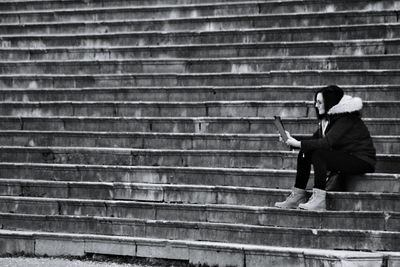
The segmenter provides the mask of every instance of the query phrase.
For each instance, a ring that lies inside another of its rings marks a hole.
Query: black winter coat
[[[345,101],[340,101],[338,105],[330,109],[328,113],[328,125],[325,131],[325,136],[323,138],[321,126],[319,128],[314,134],[312,139],[301,141],[301,150],[306,153],[318,149],[328,149],[346,152],[370,164],[373,169],[375,168],[376,160],[376,151],[368,129],[360,117],[359,112],[362,107],[361,99],[344,96]]]

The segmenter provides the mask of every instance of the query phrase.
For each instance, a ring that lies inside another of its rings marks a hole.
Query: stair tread
[[[257,1],[251,0],[245,1],[241,0],[239,1],[228,2],[200,3],[191,3],[183,5],[170,5],[166,4],[150,5],[128,5],[114,6],[79,8],[80,9],[70,8],[59,8],[35,10],[2,11],[0,14],[28,14],[65,13],[81,13],[88,12],[92,13],[97,12],[106,11],[110,12],[111,11],[128,10],[132,11],[137,10],[144,10],[167,9],[184,9],[203,8],[207,7],[212,8],[220,7],[241,6],[246,6],[244,7],[263,5],[268,6],[277,4],[286,5],[307,4],[309,3],[314,5],[315,1],[292,1],[288,0],[282,1]],[[339,1],[328,1],[331,2],[336,3]]]
[[[43,22],[39,21],[33,22],[0,22],[0,27],[17,27],[46,26],[48,27],[53,26],[80,25],[91,26],[89,25],[101,26],[109,24],[125,24],[160,22],[166,22],[205,21],[209,22],[216,21],[249,19],[272,18],[288,18],[309,17],[325,15],[329,15],[331,17],[347,16],[378,15],[395,15],[397,10],[389,9],[383,9],[381,10],[359,10],[327,12],[325,11],[316,12],[311,11],[298,13],[289,13],[291,12],[274,14],[265,13],[240,15],[224,15],[204,16],[188,17],[166,18],[154,18],[132,19],[112,19],[86,20],[64,21],[55,21]],[[19,12],[0,12],[0,15],[9,15],[13,14],[17,15],[34,14],[53,14],[59,12],[65,13],[70,12],[74,14],[88,12],[90,13],[104,11],[110,12],[117,11],[129,11],[133,12],[137,10],[147,9],[149,8],[129,8],[92,9],[68,10],[54,10]],[[156,9],[165,8],[169,8],[171,7],[153,7]],[[227,3],[223,5],[224,7],[231,5]],[[248,2],[243,5],[248,7]],[[198,6],[202,8],[206,6]]]
[[[105,50],[134,49],[161,49],[159,50],[174,48],[196,48],[223,47],[236,47],[238,46],[243,47],[266,46],[272,46],[281,45],[287,47],[298,45],[316,45],[314,44],[324,45],[355,44],[360,45],[358,44],[378,43],[376,44],[389,43],[395,43],[400,42],[400,38],[381,38],[379,39],[371,39],[349,40],[324,40],[302,41],[278,42],[261,42],[239,43],[232,43],[190,44],[192,43],[184,44],[163,44],[157,45],[135,46],[97,46],[93,47],[81,46],[68,46],[36,47],[0,47],[0,51],[44,51],[42,52],[50,51],[63,50],[61,51],[70,50]]]
[[[50,181],[42,180],[20,179],[12,179],[0,178],[0,183],[29,184],[33,184],[40,187],[45,185],[52,186],[81,186],[90,188],[98,186],[101,187],[127,187],[149,189],[157,189],[168,188],[202,190],[212,190],[243,191],[258,192],[286,194],[292,191],[288,189],[264,188],[259,188],[239,186],[203,185],[177,184],[165,184],[143,183],[137,183],[133,182],[129,183],[125,182],[92,182],[70,181]],[[398,193],[378,192],[329,192],[328,194],[333,197],[343,197],[341,198],[350,197],[360,198],[379,197],[383,197],[396,199],[400,199],[400,195]],[[243,205],[244,208],[247,205]],[[233,205],[238,207],[237,205]]]
[[[261,252],[266,251],[289,253],[305,253],[310,255],[327,256],[331,256],[340,258],[345,257],[352,257],[356,256],[367,257],[379,257],[383,254],[400,256],[400,252],[392,251],[372,252],[348,250],[336,250],[322,249],[304,248],[290,247],[268,246],[244,244],[227,242],[196,241],[194,240],[176,240],[157,238],[147,238],[123,236],[118,236],[94,234],[65,233],[57,232],[36,231],[22,230],[14,230],[0,229],[0,235],[3,236],[29,237],[38,238],[62,238],[83,240],[102,240],[126,242],[141,242],[158,243],[181,244],[205,246],[210,246],[223,249],[226,248],[238,249],[247,251],[252,250]]]

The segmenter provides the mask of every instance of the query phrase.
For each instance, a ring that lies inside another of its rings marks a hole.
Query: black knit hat
[[[325,114],[319,114],[317,108],[316,111],[317,115],[319,119],[321,119],[327,116],[328,111],[334,106],[339,103],[342,98],[344,94],[343,90],[339,87],[336,85],[329,85],[317,91],[314,96],[314,101],[316,101],[317,95],[318,93],[322,93],[323,98],[324,100]]]

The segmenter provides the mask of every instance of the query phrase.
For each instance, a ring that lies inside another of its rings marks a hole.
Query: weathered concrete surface
[[[0,116],[0,130],[33,130],[52,131],[86,131],[108,132],[116,129],[120,132],[138,132],[171,133],[217,133],[221,134],[225,133],[236,134],[276,134],[276,128],[271,117],[85,117],[63,116],[58,117],[48,116],[44,116],[40,117]],[[386,135],[389,133],[396,135],[400,134],[400,119],[396,118],[365,118],[364,121],[372,135]],[[309,134],[316,131],[316,122],[315,118],[283,118],[283,122],[287,130],[295,134]]]
[[[385,256],[391,262],[395,262],[399,254],[395,252],[373,253],[365,252],[321,250],[315,249],[285,248],[228,243],[221,243],[198,241],[185,241],[181,240],[171,241],[160,239],[118,237],[71,234],[59,234],[32,232],[20,232],[1,230],[1,237],[12,234],[28,237],[33,240],[40,238],[44,240],[57,240],[61,243],[65,241],[76,240],[80,240],[87,243],[96,242],[99,244],[111,244],[116,247],[127,244],[147,248],[144,252],[142,256],[158,254],[163,256],[167,252],[171,255],[180,253],[182,259],[186,260],[193,264],[213,264],[218,263],[222,266],[227,266],[226,262],[238,266],[267,266],[272,263],[281,266],[297,266],[304,263],[315,264],[320,265],[329,263],[330,266],[342,266],[348,264],[352,266],[380,266]],[[245,258],[247,259],[246,263],[240,260]],[[42,256],[38,253],[35,253],[36,256]],[[137,256],[136,253],[131,256]]]
[[[294,1],[201,2],[197,0],[150,0],[139,4],[137,0],[84,0],[47,1],[46,11],[41,1],[17,2],[0,3],[0,88],[0,130],[0,204],[0,252],[13,254],[86,256],[92,254],[171,258],[194,264],[250,266],[376,266],[397,264],[399,231],[399,147],[400,125],[397,114],[399,94],[399,1]],[[377,174],[349,178],[348,189],[356,192],[328,192],[328,212],[272,209],[274,202],[284,199],[293,184],[296,152],[289,152],[277,143],[277,135],[271,119],[273,115],[281,114],[287,129],[296,134],[309,134],[316,129],[312,101],[314,90],[325,84],[337,84],[365,100],[364,118],[374,137],[379,152]],[[307,247],[338,249],[334,250],[314,250]],[[387,250],[381,254],[366,251]]]

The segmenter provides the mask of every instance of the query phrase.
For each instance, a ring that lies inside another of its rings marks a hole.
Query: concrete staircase
[[[0,255],[79,256],[98,254],[182,260],[195,265],[248,266],[400,266],[400,0],[327,0],[323,1],[305,0],[264,1],[246,0],[0,0]],[[286,127],[297,136],[308,135],[316,128],[311,98],[319,85],[338,84],[349,94],[362,97],[364,101],[363,117],[373,137],[378,153],[377,172],[348,180],[348,192],[329,192],[327,212],[273,209],[273,203],[285,198],[294,182],[296,152],[289,151],[279,141],[272,120],[273,115],[282,115]]]

